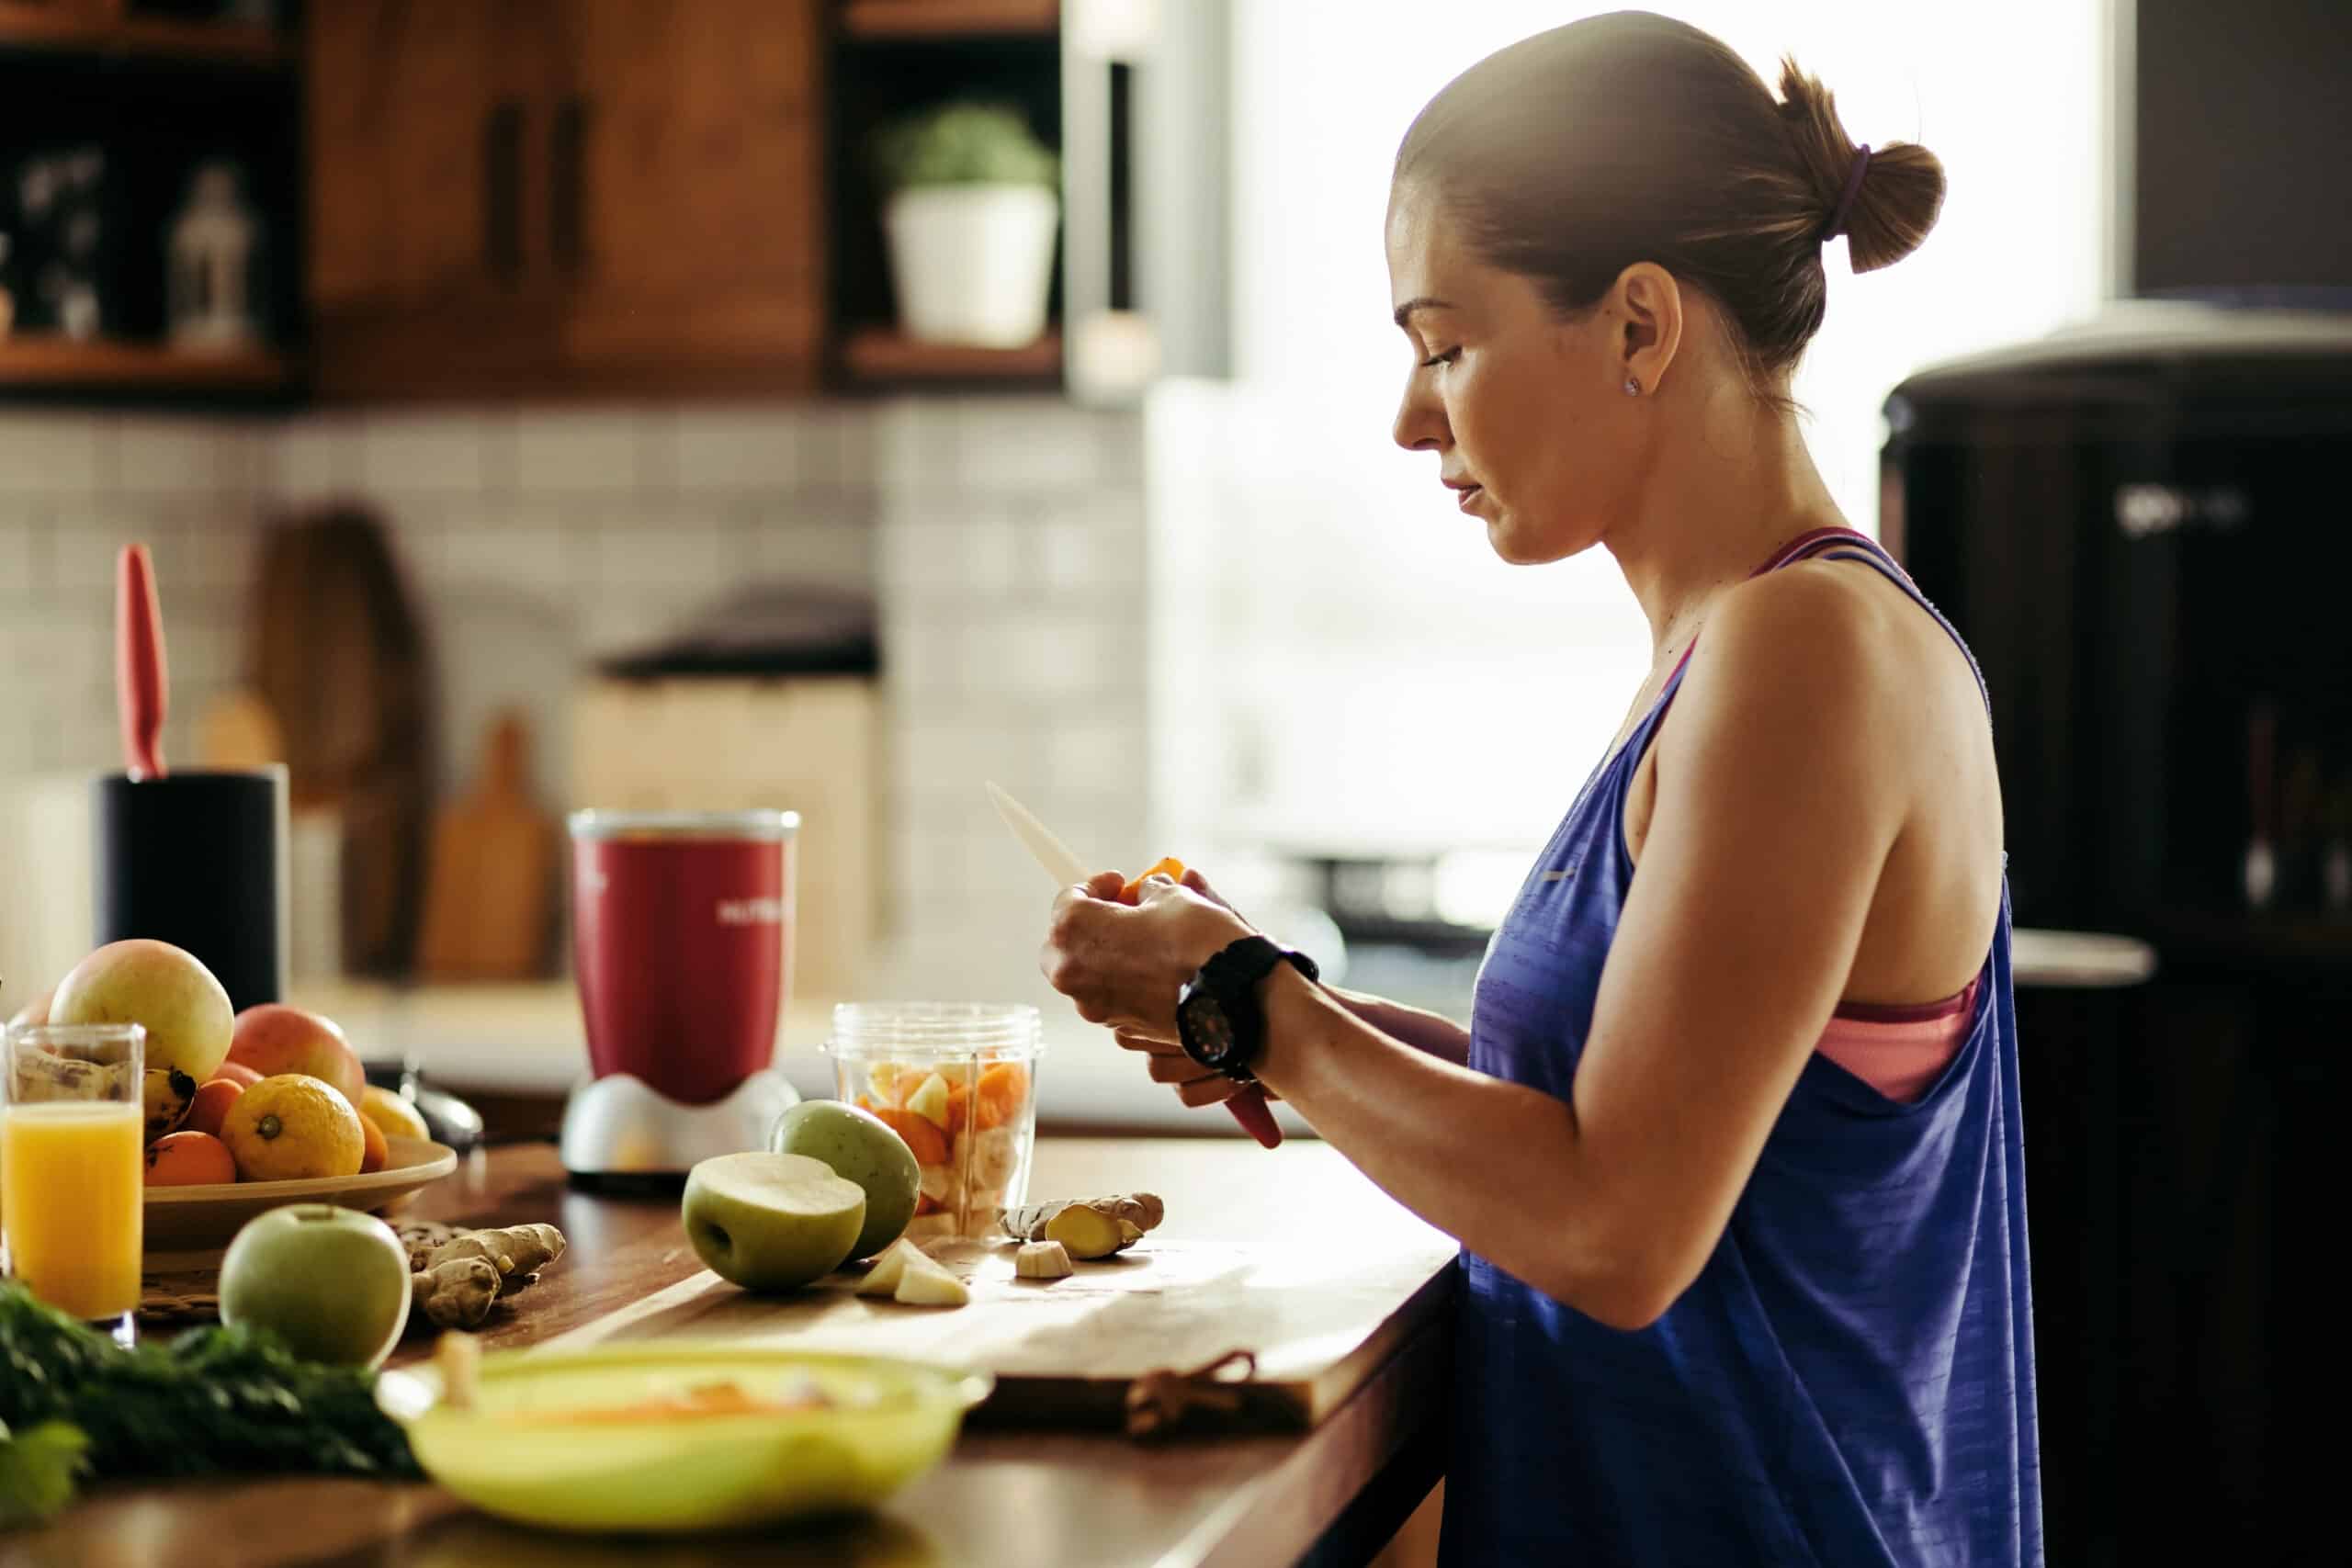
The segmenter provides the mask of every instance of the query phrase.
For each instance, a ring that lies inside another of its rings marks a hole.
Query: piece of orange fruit
[[[202,1133],[217,1138],[220,1135],[224,1119],[230,1108],[244,1091],[246,1086],[234,1078],[215,1077],[203,1083],[194,1096],[182,1130]]]
[[[1165,857],[1124,885],[1120,896],[1120,901],[1132,906],[1138,902],[1143,883],[1152,876],[1163,874],[1181,884],[1187,869],[1181,861],[1173,857]]]
[[[1010,1122],[1018,1113],[1029,1092],[1029,1076],[1025,1067],[1016,1063],[997,1063],[983,1071],[973,1092],[973,1121],[979,1130],[986,1131]]]
[[[363,1174],[383,1170],[389,1160],[389,1148],[386,1134],[374,1120],[364,1115],[359,1118],[363,1139],[363,1155],[360,1170]]]
[[[918,1113],[887,1108],[874,1108],[873,1112],[905,1141],[920,1165],[937,1166],[945,1164],[948,1151],[944,1134],[937,1125]]]
[[[237,1181],[239,1173],[228,1147],[217,1137],[203,1132],[178,1132],[159,1139],[146,1150],[146,1183],[153,1187],[226,1184]]]

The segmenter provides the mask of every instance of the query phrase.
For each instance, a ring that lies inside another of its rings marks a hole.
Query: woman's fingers
[[[1180,1099],[1185,1106],[1196,1108],[1217,1104],[1232,1097],[1243,1086],[1221,1074],[1175,1086]]]
[[[1213,1077],[1222,1077],[1184,1056],[1154,1055],[1148,1060],[1147,1071],[1153,1081],[1167,1084],[1184,1084]]]
[[[1114,1031],[1115,1043],[1125,1049],[1149,1054],[1158,1056],[1170,1056],[1186,1059],[1180,1044],[1127,1028],[1120,1028]]]

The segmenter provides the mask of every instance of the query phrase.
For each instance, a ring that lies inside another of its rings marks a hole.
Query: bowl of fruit
[[[219,1248],[255,1214],[288,1202],[322,1202],[383,1213],[456,1168],[456,1151],[431,1140],[422,1116],[398,1093],[367,1083],[359,1058],[337,1024],[317,1014],[276,1003],[234,1011],[218,978],[194,955],[166,942],[140,939],[112,942],[89,954],[55,987],[17,1013],[9,1025],[139,1023],[146,1033],[142,1093],[145,1124],[144,1246],[149,1252]]]

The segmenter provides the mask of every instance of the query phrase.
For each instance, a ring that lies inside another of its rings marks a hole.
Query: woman
[[[1824,313],[1823,243],[1842,233],[1857,271],[1889,265],[1924,239],[1942,200],[1941,167],[1920,147],[1855,148],[1819,83],[1785,65],[1781,101],[1721,42],[1671,20],[1623,13],[1529,38],[1459,76],[1420,113],[1399,150],[1385,232],[1396,314],[1414,354],[1394,437],[1439,458],[1439,475],[1508,562],[1544,563],[1600,545],[1615,558],[1651,625],[1655,663],[1620,735],[1531,872],[1480,969],[1471,1026],[1320,987],[1192,876],[1122,907],[1113,872],[1057,899],[1043,961],[1047,977],[1193,1106],[1223,1100],[1254,1075],[1392,1195],[1463,1243],[1456,1426],[1442,1540],[1451,1563],[2035,1563],[2041,1558],[2032,1359],[2000,800],[1982,688],[1963,647],[1883,552],[1845,526],[1797,432],[1788,380]]]

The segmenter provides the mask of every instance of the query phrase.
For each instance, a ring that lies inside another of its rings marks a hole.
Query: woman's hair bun
[[[1941,163],[1931,152],[1915,143],[1898,142],[1871,150],[1860,185],[1848,209],[1841,231],[1848,236],[1850,269],[1858,274],[1887,266],[1917,248],[1936,223],[1947,188]],[[1803,73],[1792,58],[1783,57],[1780,82],[1781,109],[1809,183],[1817,197],[1823,237],[1826,239],[1860,151],[1838,120],[1833,96],[1816,78]]]

